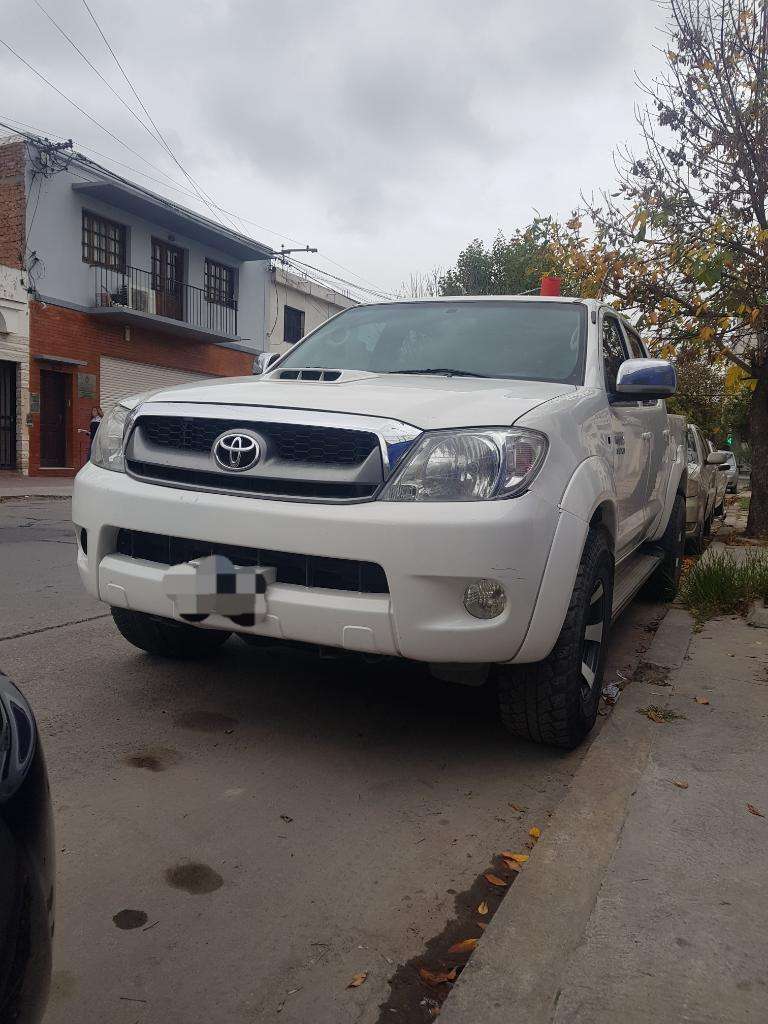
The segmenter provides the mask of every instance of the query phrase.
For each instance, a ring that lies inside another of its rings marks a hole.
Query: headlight
[[[547,438],[540,433],[521,429],[459,430],[429,433],[424,436],[382,492],[381,499],[391,501],[468,501],[512,497],[526,490],[540,469],[547,451]]]
[[[118,472],[125,472],[124,455],[124,442],[138,406],[149,394],[141,394],[122,400],[102,419],[91,446],[90,461],[98,467]]]

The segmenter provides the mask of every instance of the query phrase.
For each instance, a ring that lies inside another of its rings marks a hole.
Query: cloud
[[[662,12],[653,0],[535,0],[397,0],[360,4],[345,0],[262,2],[192,0],[137,0],[130,6],[92,0],[93,8],[146,104],[187,168],[224,205],[286,236],[253,233],[271,243],[290,237],[306,238],[343,264],[391,288],[413,271],[451,263],[465,241],[526,223],[533,211],[566,213],[584,191],[612,183],[611,149],[633,135],[634,72],[650,77],[659,62],[653,46]],[[181,179],[177,168],[105,88],[38,10],[23,0],[6,0],[5,38],[116,135],[167,173]],[[7,94],[0,112],[63,134],[152,174],[156,173],[78,114],[4,52],[0,55]],[[129,92],[79,0],[40,0],[128,100]]]

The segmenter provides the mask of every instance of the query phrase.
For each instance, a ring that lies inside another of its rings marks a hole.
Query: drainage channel
[[[375,1024],[426,1024],[436,1019],[453,985],[470,958],[486,927],[493,917],[518,875],[523,870],[540,832],[534,827],[521,849],[501,851],[465,891],[454,895],[455,916],[448,921],[442,931],[427,942],[422,952],[397,968],[389,980],[390,992],[386,1001],[380,1005],[380,1013]]]

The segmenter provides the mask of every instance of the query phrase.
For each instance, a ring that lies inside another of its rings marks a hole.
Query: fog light
[[[502,585],[496,581],[487,579],[482,579],[474,582],[467,587],[464,594],[464,605],[469,614],[477,618],[488,619],[496,617],[502,613],[506,605],[506,594]]]

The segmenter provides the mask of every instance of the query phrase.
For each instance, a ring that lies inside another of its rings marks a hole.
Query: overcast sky
[[[272,245],[306,243],[385,290],[395,289],[410,273],[450,266],[467,241],[527,224],[534,212],[567,214],[581,192],[613,184],[612,149],[634,137],[633,104],[640,98],[633,76],[649,77],[659,68],[663,11],[655,0],[269,0],[88,0],[91,7],[142,99],[185,168],[219,204],[261,225],[245,224],[248,233]],[[181,173],[30,0],[0,0],[0,36],[122,141],[188,188]],[[134,172],[162,176],[83,117],[0,46],[0,114],[64,136],[135,168],[112,168],[191,206],[194,201]],[[136,105],[81,0],[39,0],[119,92]],[[315,258],[317,265],[348,277],[335,266]]]

